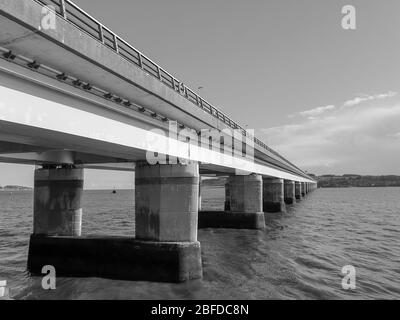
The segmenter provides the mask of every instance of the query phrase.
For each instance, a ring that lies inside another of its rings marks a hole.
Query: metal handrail
[[[197,94],[183,83],[149,58],[131,45],[125,40],[118,36],[93,17],[69,0],[34,0],[44,5],[58,6],[56,13],[66,20],[71,23],[90,36],[98,40],[117,53],[123,58],[134,64],[150,75],[153,76],[189,101],[195,104],[200,108],[220,120],[233,129],[240,129],[242,135],[247,136],[253,139],[254,143],[280,158],[290,165],[304,173],[304,172],[279,154],[257,138],[249,134],[244,128],[203,98]],[[120,48],[120,42],[137,54],[137,57],[131,54],[124,48]],[[78,17],[70,11],[68,6],[70,6],[78,12],[84,17]],[[98,26],[97,30],[83,20],[87,19]],[[71,16],[86,26],[86,28],[73,21],[68,17]],[[170,78],[170,82],[172,86],[168,86],[166,76]],[[112,39],[104,35],[105,32],[109,33]],[[111,42],[112,46],[107,44],[106,40]],[[87,27],[91,29],[91,33],[86,30]],[[138,60],[137,64],[132,60]],[[97,31],[98,35],[94,35]],[[152,66],[148,65],[148,61]],[[193,99],[190,95],[194,95]],[[120,50],[124,51],[121,54]],[[127,57],[129,55],[132,57]]]

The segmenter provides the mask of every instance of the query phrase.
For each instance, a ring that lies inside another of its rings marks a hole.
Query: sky
[[[199,93],[235,120],[255,130],[259,138],[303,169],[316,174],[400,174],[400,2],[396,0],[362,0],[356,1],[320,0],[121,0],[74,0],[78,5],[195,90],[200,87]],[[86,186],[103,188],[118,185],[131,186],[132,174],[87,171]],[[0,165],[0,184],[32,184],[32,167],[26,166]],[[341,9],[345,5],[353,5],[356,10],[356,30],[343,30]]]

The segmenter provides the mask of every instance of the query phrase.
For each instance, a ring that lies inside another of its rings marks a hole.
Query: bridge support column
[[[295,182],[290,180],[285,180],[284,183],[284,200],[285,204],[290,205],[295,203],[296,202],[295,191]]]
[[[303,198],[306,194],[306,186],[305,182],[301,182],[301,194]]]
[[[135,213],[136,239],[132,237],[80,237],[81,215],[80,203],[83,182],[82,170],[64,169],[38,170],[35,175],[35,196],[34,233],[31,237],[28,261],[28,270],[39,275],[44,265],[51,265],[55,267],[58,276],[79,276],[104,277],[117,279],[179,282],[202,277],[200,244],[197,240],[197,221],[199,177],[198,164],[178,165],[151,165],[142,162],[136,166],[135,183],[136,208]]]
[[[228,180],[225,184],[225,195],[224,210],[226,211],[230,211],[230,193],[229,186],[229,182]]]
[[[63,236],[81,236],[82,214],[82,208],[81,201],[83,190],[83,169],[63,168],[54,168],[48,169],[44,168],[35,170],[34,179],[34,223],[33,234],[38,235]]]
[[[193,162],[189,164],[161,165],[150,165],[146,163],[138,163],[135,172],[135,229],[136,239],[144,242],[146,247],[153,248],[153,257],[142,257],[143,261],[132,267],[140,267],[139,273],[143,274],[143,278],[162,278],[159,280],[176,281],[183,281],[202,277],[202,270],[200,244],[197,240],[199,187],[199,169],[198,164]],[[153,271],[152,275],[146,274]]]
[[[265,178],[263,181],[263,212],[285,212],[286,208],[284,200],[284,183],[283,179],[275,178]]]
[[[202,180],[200,174],[199,176],[199,186],[198,195],[199,193],[198,200],[198,211],[199,213],[202,209]]]
[[[201,212],[199,216],[199,228],[223,228],[246,229],[265,229],[265,222],[264,215],[262,211],[262,178],[260,175],[252,174],[247,176],[233,176],[229,177],[225,189],[226,195],[225,208],[224,212],[213,211]]]
[[[232,176],[229,178],[230,202],[230,212],[235,213],[262,213],[262,177],[259,175],[253,174],[246,176]]]
[[[143,163],[136,165],[135,176],[135,220],[136,238],[145,240],[160,241],[191,242],[197,242],[197,221],[199,190],[199,176],[198,163],[170,165],[150,165]]]
[[[50,263],[49,253],[46,248],[39,245],[39,238],[43,238],[48,243],[52,244],[54,239],[59,236],[66,237],[77,237],[81,236],[82,217],[82,207],[81,202],[83,190],[83,169],[78,169],[70,167],[56,168],[55,166],[35,170],[34,177],[34,196],[33,233],[31,237],[28,256],[28,269],[32,272],[36,272],[40,273],[43,266]],[[57,249],[62,250],[62,248]]]
[[[302,190],[301,186],[302,188],[301,182],[295,181],[295,196],[297,201],[300,201],[302,198]]]

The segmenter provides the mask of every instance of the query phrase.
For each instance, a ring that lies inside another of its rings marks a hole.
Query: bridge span
[[[55,265],[58,274],[99,276],[131,279],[165,281],[182,281],[202,277],[200,244],[197,240],[197,227],[264,229],[265,215],[281,212],[316,188],[316,182],[303,171],[254,136],[253,132],[243,127],[98,21],[68,0],[0,0],[0,162],[35,164],[33,233],[31,237],[28,261],[29,271],[38,273],[44,265]],[[135,171],[135,238],[89,238],[81,236],[82,210],[83,172],[85,168]],[[201,206],[201,175],[206,176],[227,176],[225,212],[203,212],[199,210]]]

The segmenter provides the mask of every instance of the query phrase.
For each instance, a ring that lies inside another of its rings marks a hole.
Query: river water
[[[57,290],[46,291],[41,288],[41,277],[30,277],[26,269],[29,238],[32,228],[32,192],[0,192],[0,280],[6,280],[11,291],[11,297],[15,299],[387,299],[400,298],[400,188],[347,188],[343,189],[318,189],[283,214],[268,214],[266,231],[218,229],[199,230],[198,238],[201,243],[204,279],[178,284],[122,281],[94,278],[57,278]],[[124,190],[113,194],[109,191],[84,191],[84,206],[83,235],[117,235],[134,236],[134,220],[133,191]],[[224,189],[217,187],[203,187],[203,210],[221,210],[223,206]],[[356,289],[344,290],[342,286],[342,266],[353,265],[356,271]]]

